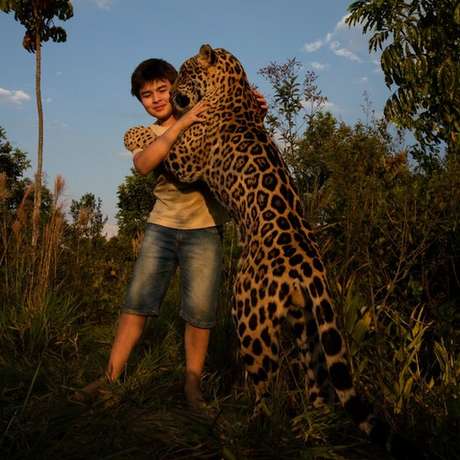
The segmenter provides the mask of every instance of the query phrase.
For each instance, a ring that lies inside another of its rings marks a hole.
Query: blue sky
[[[232,0],[171,0],[162,2],[150,0],[74,0],[74,17],[62,25],[69,35],[66,43],[46,43],[43,49],[42,91],[45,115],[44,169],[48,185],[52,185],[56,175],[61,174],[66,180],[66,205],[90,191],[102,199],[109,226],[116,224],[116,189],[130,171],[131,157],[124,149],[122,138],[125,130],[134,125],[151,123],[136,99],[130,95],[130,74],[139,62],[150,57],[162,57],[178,67],[184,59],[196,54],[202,43],[225,48],[237,56],[243,64],[251,81],[269,98],[269,86],[256,71],[274,61],[281,63],[295,56],[307,69],[316,71],[321,92],[328,98],[328,108],[339,118],[350,124],[366,116],[362,113],[363,93],[367,92],[377,113],[381,113],[389,92],[385,86],[376,55],[369,55],[366,40],[359,28],[349,29],[342,21],[352,0]],[[0,50],[3,66],[0,76],[0,125],[6,130],[8,138],[14,145],[27,152],[35,168],[37,126],[34,93],[34,57],[22,48],[23,26],[14,21],[14,16],[1,13],[0,18]]]

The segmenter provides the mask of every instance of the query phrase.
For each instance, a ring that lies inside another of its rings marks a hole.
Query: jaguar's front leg
[[[131,128],[127,130],[124,136],[124,144],[126,149],[132,152],[142,149],[143,150],[155,140],[157,136],[148,127],[142,126],[137,126]]]
[[[195,124],[190,127],[181,134],[174,144],[164,162],[165,168],[181,182],[194,182],[202,178],[207,160],[208,152],[206,148],[206,130],[204,124]]]
[[[190,127],[181,134],[172,147],[167,157],[163,162],[166,168],[179,180],[183,182],[194,182],[198,180],[202,177],[207,159],[205,128],[202,124],[195,124]],[[140,149],[144,149],[157,138],[150,128],[142,126],[138,126],[129,129],[125,134],[124,139],[125,147],[132,152]]]

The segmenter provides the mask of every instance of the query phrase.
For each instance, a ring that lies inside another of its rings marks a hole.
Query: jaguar
[[[242,65],[236,57],[224,49],[203,45],[198,54],[184,62],[172,90],[172,102],[180,115],[202,100],[206,100],[209,108],[206,122],[192,125],[178,139],[164,162],[165,168],[183,182],[204,181],[230,214],[240,231],[242,252],[235,280],[232,312],[240,345],[240,353],[256,395],[254,414],[262,412],[269,395],[269,383],[279,368],[281,331],[288,325],[305,373],[306,391],[311,404],[320,405],[326,401],[330,384],[341,404],[359,427],[372,440],[387,447],[391,434],[388,424],[375,416],[370,404],[356,391],[351,374],[346,343],[339,328],[324,264],[311,228],[304,218],[302,203],[293,180],[278,147],[265,128],[260,108]],[[150,131],[142,127],[128,129],[124,142],[128,149],[143,148],[154,140]]]

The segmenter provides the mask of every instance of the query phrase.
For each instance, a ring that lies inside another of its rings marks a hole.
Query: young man
[[[135,169],[141,174],[147,174],[154,170],[159,175],[154,191],[156,201],[148,220],[143,241],[121,314],[105,377],[86,386],[80,393],[88,395],[95,394],[106,378],[111,382],[119,378],[133,348],[139,340],[148,316],[157,316],[165,293],[176,268],[180,267],[181,300],[180,315],[186,322],[184,339],[186,363],[184,392],[189,403],[193,408],[200,408],[204,402],[200,387],[200,381],[208,345],[210,330],[214,325],[222,266],[221,225],[226,221],[226,214],[206,187],[194,184],[181,184],[163,169],[161,163],[182,131],[195,123],[205,122],[207,107],[205,102],[200,102],[178,120],[175,116],[170,100],[170,90],[177,76],[176,70],[168,63],[160,59],[149,59],[138,65],[131,77],[131,92],[141,103],[148,114],[157,121],[149,127],[157,137],[147,148],[132,151]],[[262,112],[266,112],[267,105],[262,95],[256,92]]]

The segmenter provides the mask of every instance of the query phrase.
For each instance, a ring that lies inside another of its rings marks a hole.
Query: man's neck
[[[176,122],[176,118],[172,115],[169,116],[169,117],[163,120],[159,120],[158,119],[157,124],[163,127],[167,128],[174,124]]]

